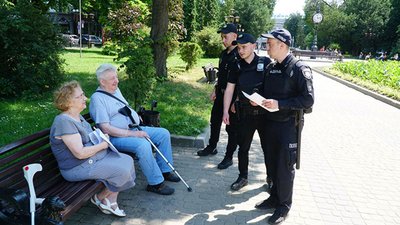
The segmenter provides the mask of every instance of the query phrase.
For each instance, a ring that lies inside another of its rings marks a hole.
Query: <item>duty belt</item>
[[[241,112],[245,115],[259,115],[266,114],[267,112],[266,110],[262,109],[254,109],[246,107],[243,107],[241,110]]]

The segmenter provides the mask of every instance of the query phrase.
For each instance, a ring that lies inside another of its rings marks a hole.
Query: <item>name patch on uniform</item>
[[[297,148],[297,143],[289,143],[289,149]]]
[[[302,70],[303,76],[308,80],[312,79],[312,74],[310,69],[306,68],[307,69]]]
[[[282,73],[281,70],[272,69],[274,70],[270,70],[270,72],[271,74]]]

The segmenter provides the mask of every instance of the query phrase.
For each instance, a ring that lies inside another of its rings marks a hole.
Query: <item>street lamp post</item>
[[[373,33],[371,28],[370,28],[364,33],[365,35],[366,40],[367,38],[367,46],[369,49],[373,49],[374,47],[374,39],[375,33]]]
[[[240,16],[236,15],[235,17],[236,11],[233,9],[230,10],[230,15],[226,16],[225,17],[225,23],[232,23],[236,25],[238,32],[244,32],[244,29],[243,29],[241,24],[239,23],[240,21]]]
[[[314,14],[312,18],[314,25],[314,34],[313,45],[311,47],[311,51],[318,51],[317,40],[317,34],[318,24],[322,22],[323,18],[323,16],[320,10],[319,0],[316,0],[317,10],[316,8],[316,13]],[[317,58],[314,56],[309,57],[312,59],[313,59]]]
[[[79,28],[78,33],[79,31],[80,45],[80,58],[82,58],[82,18],[81,11],[82,13],[81,4],[81,0],[79,0]]]

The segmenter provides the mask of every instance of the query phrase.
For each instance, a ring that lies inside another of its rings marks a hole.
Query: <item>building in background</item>
[[[289,15],[277,14],[276,16],[275,13],[272,17],[272,18],[275,22],[275,24],[272,30],[281,29],[279,28],[284,28],[284,24],[285,22],[289,17]]]

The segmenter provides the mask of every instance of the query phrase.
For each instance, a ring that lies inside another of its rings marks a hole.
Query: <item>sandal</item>
[[[117,216],[121,217],[125,217],[126,215],[126,214],[123,210],[119,209],[117,202],[111,203],[110,203],[109,199],[105,198],[103,199],[106,201],[106,205],[102,203],[100,203],[99,207],[104,210]],[[110,206],[115,206],[115,205],[117,206],[116,209],[114,209]]]
[[[93,204],[97,206],[104,214],[110,214],[112,213],[108,211],[101,208],[100,205],[101,204],[102,204],[100,200],[98,199],[97,194],[96,194],[92,196],[90,200]]]

